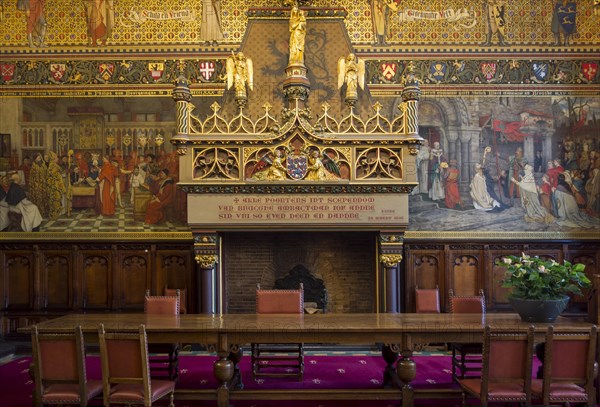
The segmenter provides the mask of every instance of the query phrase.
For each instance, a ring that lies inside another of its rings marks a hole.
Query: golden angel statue
[[[342,88],[345,83],[346,87],[346,93],[345,98],[346,102],[355,103],[358,99],[358,87],[364,90],[365,64],[364,60],[357,59],[355,54],[351,53],[346,57],[341,57],[338,61],[338,88]]]
[[[235,98],[238,103],[242,102],[245,104],[247,100],[247,88],[253,91],[253,67],[252,60],[248,58],[241,52],[228,56],[226,63],[227,89],[229,89],[233,86],[235,90]]]

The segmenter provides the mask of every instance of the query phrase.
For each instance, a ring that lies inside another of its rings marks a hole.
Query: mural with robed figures
[[[299,24],[287,24],[291,2],[260,0],[245,3],[226,0],[161,2],[154,0],[56,2],[28,1],[3,2],[0,15],[0,131],[1,231],[36,232],[186,231],[186,193],[180,187],[180,151],[170,142],[178,133],[172,92],[179,77],[187,79],[198,116],[219,118],[252,117],[247,123],[261,123],[259,116],[271,117],[274,131],[291,116],[281,89],[289,63],[301,61],[310,90],[304,121],[325,114],[338,118],[394,117],[397,113],[405,78],[410,66],[423,91],[418,110],[420,145],[414,168],[402,165],[408,149],[375,146],[356,158],[349,148],[319,145],[309,138],[293,137],[285,143],[248,150],[248,160],[241,164],[217,147],[195,152],[192,168],[194,182],[209,179],[220,165],[220,176],[239,176],[248,183],[307,182],[349,183],[376,176],[402,182],[412,176],[419,182],[409,195],[409,231],[501,231],[550,232],[593,231],[600,230],[600,61],[598,57],[600,6],[592,1],[509,2],[500,0],[398,1],[297,1]],[[304,27],[296,56],[290,56],[295,33],[291,27]]]

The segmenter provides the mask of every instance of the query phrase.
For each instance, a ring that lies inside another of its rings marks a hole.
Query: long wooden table
[[[81,325],[87,341],[97,340],[98,324],[103,323],[107,331],[136,332],[140,324],[145,324],[149,342],[164,343],[180,342],[204,344],[215,350],[219,357],[213,366],[214,373],[220,384],[213,394],[188,393],[179,395],[185,398],[216,398],[220,407],[228,407],[231,400],[268,398],[341,399],[374,399],[401,398],[403,407],[413,406],[414,394],[411,383],[416,374],[416,367],[411,355],[415,344],[451,342],[481,342],[484,328],[487,324],[494,330],[504,332],[525,332],[531,324],[522,322],[516,314],[491,313],[483,316],[476,314],[353,314],[269,315],[243,314],[162,316],[139,314],[71,314],[37,324],[39,332],[51,332],[55,333],[71,331],[77,325]],[[390,387],[375,391],[366,391],[361,389],[316,391],[303,390],[296,395],[274,391],[255,391],[243,390],[237,366],[240,346],[250,343],[374,344],[384,344],[384,358],[388,364],[385,380]],[[580,332],[589,330],[591,324],[560,317],[553,325],[556,332]],[[535,324],[536,334],[541,340],[548,324]],[[397,359],[399,353],[403,356]]]

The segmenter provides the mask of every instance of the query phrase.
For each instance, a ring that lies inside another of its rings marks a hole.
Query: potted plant
[[[530,256],[523,253],[522,256],[509,255],[497,260],[496,265],[506,267],[505,277],[502,281],[502,287],[511,289],[508,300],[524,322],[553,322],[560,313],[566,308],[569,298],[568,294],[582,295],[582,289],[590,287],[590,281],[584,272],[585,264],[573,264],[565,260],[562,264],[552,259],[544,259],[537,256]]]

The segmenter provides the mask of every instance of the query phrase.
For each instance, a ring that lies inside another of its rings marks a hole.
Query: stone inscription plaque
[[[301,227],[306,226],[338,226],[391,227],[405,227],[408,223],[408,199],[406,194],[338,195],[299,194],[279,195],[233,195],[211,194],[189,194],[188,199],[188,224],[206,227],[217,226],[273,226],[277,225]]]

